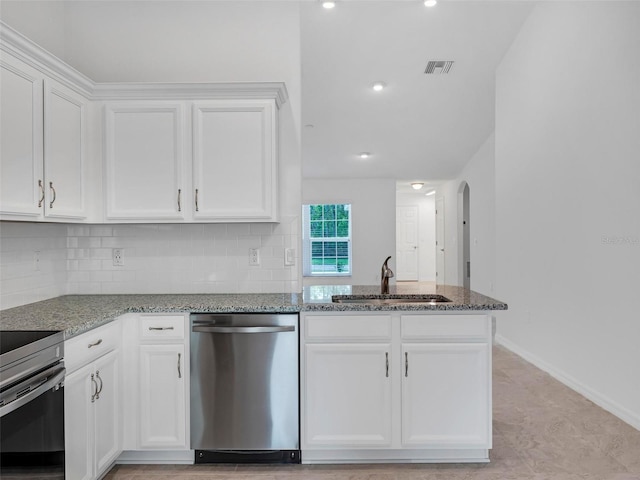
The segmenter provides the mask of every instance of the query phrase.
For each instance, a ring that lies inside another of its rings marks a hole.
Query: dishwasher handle
[[[202,333],[217,333],[232,334],[236,333],[240,334],[255,333],[272,333],[291,332],[295,331],[295,326],[291,325],[287,326],[217,326],[195,325],[191,328],[193,332]]]

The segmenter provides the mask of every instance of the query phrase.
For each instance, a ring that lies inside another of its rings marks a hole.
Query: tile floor
[[[221,480],[225,479],[274,480],[480,480],[488,479],[563,480],[640,480],[640,432],[600,408],[502,347],[495,347],[493,373],[494,421],[494,446],[490,454],[491,462],[487,464],[403,465],[368,465],[258,466],[226,465],[187,466],[117,465],[104,477],[108,480]]]

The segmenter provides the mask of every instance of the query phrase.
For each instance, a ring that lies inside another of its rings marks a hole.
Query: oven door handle
[[[57,386],[63,382],[65,375],[65,368],[60,368],[54,367],[43,374],[46,380],[28,393],[14,400],[7,404],[0,407],[0,418],[12,412],[45,393],[49,390]],[[15,387],[19,392],[21,389]]]

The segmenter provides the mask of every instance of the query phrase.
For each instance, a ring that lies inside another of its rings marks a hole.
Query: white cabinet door
[[[3,53],[0,64],[0,214],[24,215],[33,220],[42,217],[42,205],[44,190],[43,167],[43,87],[42,76],[39,72],[7,54]]]
[[[86,148],[85,142],[86,102],[83,98],[57,82],[45,78],[44,85],[44,143],[45,187],[45,217],[80,218],[86,217],[85,204],[85,178]]]
[[[185,348],[183,344],[173,345],[141,345],[139,352],[139,400],[138,416],[140,428],[140,448],[146,449],[155,448],[187,448],[186,435]]]
[[[305,349],[305,443],[310,446],[340,446],[352,448],[378,446],[389,446],[391,442],[391,367],[389,363],[391,352],[391,344],[306,344]]]
[[[185,202],[190,201],[182,183],[184,153],[183,148],[183,108],[181,103],[151,102],[143,103],[106,104],[105,108],[105,135],[106,217],[110,220],[158,219],[171,220],[184,220]]]
[[[98,385],[98,392],[93,404],[95,417],[95,454],[96,476],[100,476],[111,464],[121,452],[120,401],[120,389],[119,352],[115,350],[101,357],[94,364],[96,381]]]
[[[66,376],[65,381],[65,472],[67,480],[89,480],[93,479],[94,445],[95,432],[94,427],[94,412],[92,400],[92,396],[96,390],[97,384],[92,382],[93,365],[91,364]]]
[[[228,221],[277,221],[277,126],[275,100],[220,100],[193,103],[193,180],[196,198],[194,209],[194,219]]]
[[[443,448],[489,448],[491,443],[490,434],[491,405],[490,398],[490,366],[488,345],[484,343],[435,343],[431,344],[402,344],[402,445],[412,447],[417,446]]]

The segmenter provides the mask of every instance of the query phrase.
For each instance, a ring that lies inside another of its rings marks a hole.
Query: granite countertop
[[[0,330],[63,330],[66,339],[106,323],[123,314],[140,312],[149,313],[160,312],[183,313],[197,312],[224,313],[236,312],[293,313],[308,311],[383,311],[452,310],[483,311],[508,309],[506,304],[461,287],[449,286],[430,287],[390,286],[390,294],[439,294],[449,298],[453,302],[432,305],[428,304],[380,305],[331,303],[331,295],[379,295],[379,286],[360,286],[338,285],[305,287],[303,293],[271,294],[146,294],[114,295],[68,295],[0,311]]]

